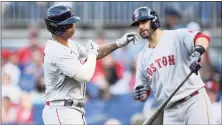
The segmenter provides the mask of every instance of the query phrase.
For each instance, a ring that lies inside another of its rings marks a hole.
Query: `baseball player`
[[[200,63],[201,55],[208,49],[210,38],[206,35],[200,32],[193,31],[188,29],[166,30],[160,30],[160,24],[157,13],[153,10],[147,7],[139,7],[134,11],[133,18],[133,22],[131,26],[136,26],[138,31],[140,35],[143,39],[147,39],[147,43],[141,51],[138,56],[137,63],[137,68],[136,81],[133,94],[136,100],[145,101],[149,95],[151,90],[158,101],[164,101],[175,89],[188,75],[191,71],[196,74],[192,75],[180,89],[167,105],[164,111],[164,115],[163,124],[211,124],[212,120],[211,113],[211,105],[202,81],[198,71],[201,68]]]
[[[49,8],[46,13],[45,17],[45,21],[48,31],[52,33],[52,39],[48,40],[45,47],[44,54],[44,80],[46,87],[46,96],[45,94],[46,104],[42,116],[45,124],[82,124],[86,124],[84,118],[84,105],[85,91],[86,87],[85,83],[90,80],[94,72],[96,64],[96,59],[102,58],[118,48],[126,46],[129,42],[134,41],[137,39],[136,33],[128,33],[126,34],[115,42],[104,45],[98,46],[95,42],[89,41],[86,47],[80,45],[71,41],[70,39],[75,32],[75,23],[81,19],[74,15],[71,8],[67,6],[60,5],[56,5]],[[82,63],[81,59],[86,57],[88,58]]]

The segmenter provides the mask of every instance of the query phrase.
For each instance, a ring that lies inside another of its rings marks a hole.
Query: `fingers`
[[[135,41],[135,37],[133,36],[131,36],[127,38],[128,42]]]
[[[132,32],[131,33],[127,33],[127,38],[128,42],[131,42],[132,41],[135,46],[135,42],[138,41],[138,33]]]
[[[127,39],[128,43],[132,41],[135,46],[135,42],[138,41],[138,37],[136,36],[129,36]]]
[[[94,42],[91,40],[87,41],[90,42]]]
[[[95,46],[99,45],[91,40],[89,40],[88,43],[90,43]]]
[[[139,34],[135,32],[131,32],[126,34],[128,36],[137,35]]]
[[[143,86],[143,85],[140,85],[136,87],[135,90],[139,90],[144,87]]]
[[[146,94],[146,91],[142,91],[134,94],[136,96],[140,96]]]
[[[135,36],[136,41],[140,40],[139,39],[138,35],[135,35]]]
[[[140,91],[142,92],[137,93],[139,92],[135,92],[134,95],[134,99],[137,100],[141,99],[141,98],[145,97],[146,93],[146,91]]]
[[[197,75],[198,75],[198,72],[201,67],[200,63],[196,61],[195,61],[192,63],[191,64],[189,67],[191,71]]]
[[[89,53],[92,53],[96,55],[97,56],[99,51],[98,44],[94,42],[91,40],[89,40],[87,44],[87,48],[86,48]]]

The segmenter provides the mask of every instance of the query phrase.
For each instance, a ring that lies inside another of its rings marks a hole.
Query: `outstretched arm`
[[[97,60],[102,58],[106,56],[117,49],[123,47],[127,45],[128,43],[133,41],[134,42],[138,40],[137,33],[133,33],[133,32],[131,33],[127,33],[122,37],[121,38],[116,40],[116,42],[106,44],[102,45],[99,46],[99,53],[97,57]]]
[[[99,54],[98,52],[97,60],[102,58],[106,56],[112,52],[119,48],[115,42],[111,43],[105,44],[99,46]]]

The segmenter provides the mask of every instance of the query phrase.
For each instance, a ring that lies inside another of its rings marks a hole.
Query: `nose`
[[[144,24],[140,23],[138,25],[139,30],[143,29],[143,25]]]
[[[72,24],[72,28],[75,28],[75,26],[76,25]]]

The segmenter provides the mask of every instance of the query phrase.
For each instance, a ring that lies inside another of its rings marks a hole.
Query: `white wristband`
[[[121,46],[121,44],[118,38],[116,41],[117,48],[118,46],[120,49]]]

